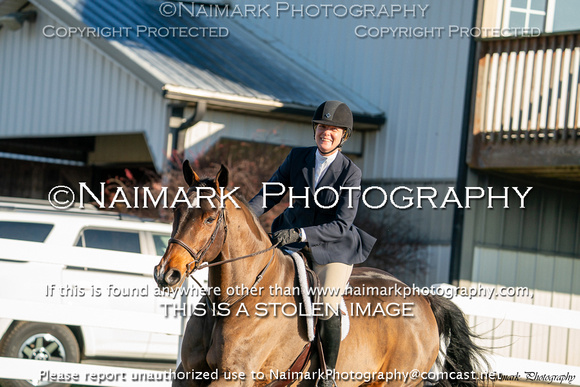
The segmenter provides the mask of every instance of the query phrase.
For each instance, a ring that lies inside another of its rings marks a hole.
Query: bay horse
[[[184,178],[188,185],[187,198],[192,205],[181,203],[174,209],[172,238],[160,262],[154,269],[154,278],[160,288],[177,288],[196,269],[208,263],[225,263],[208,269],[209,289],[222,289],[209,295],[205,315],[192,314],[187,324],[182,345],[181,360],[172,386],[216,386],[220,385],[261,386],[272,385],[293,363],[308,342],[305,319],[298,313],[275,311],[272,306],[299,303],[298,296],[272,290],[295,288],[295,266],[292,258],[272,246],[269,237],[255,216],[242,200],[221,200],[227,196],[228,172],[223,165],[214,179],[200,179],[186,159],[183,165]],[[474,372],[480,352],[466,323],[463,313],[449,300],[438,296],[413,294],[405,296],[395,292],[390,295],[356,295],[345,299],[349,311],[355,310],[358,303],[367,313],[350,313],[350,331],[341,344],[336,370],[340,386],[373,385],[414,386],[424,383],[421,374],[429,371],[437,359],[441,341],[445,341],[447,349],[443,371]],[[351,289],[410,289],[406,285],[388,273],[373,268],[354,268],[350,281]],[[319,366],[317,356],[313,356],[294,385],[314,386]],[[476,386],[477,379],[463,377],[459,380],[451,378],[444,381],[445,386]],[[213,189],[217,194],[209,200],[206,189]],[[391,311],[385,318],[382,313],[371,315],[378,310]],[[410,314],[398,313],[410,307]],[[264,304],[270,307],[265,315]],[[232,290],[245,288],[245,292]],[[219,309],[210,306],[221,305]]]

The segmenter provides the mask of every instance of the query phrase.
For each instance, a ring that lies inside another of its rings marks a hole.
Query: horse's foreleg
[[[190,380],[185,378],[181,379],[177,377],[173,380],[172,385],[172,387],[190,387],[200,385],[195,383],[195,380]],[[183,365],[184,364],[180,363],[176,370],[176,376],[185,374]]]
[[[206,386],[212,381],[202,377],[213,371],[207,363],[206,356],[210,345],[212,328],[215,318],[208,313],[204,316],[198,316],[192,315],[188,321],[182,343],[181,356],[181,362],[176,372],[176,376],[182,376],[182,379],[173,381],[173,387],[183,387]]]

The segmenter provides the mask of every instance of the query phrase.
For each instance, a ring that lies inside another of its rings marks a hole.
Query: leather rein
[[[186,265],[186,273],[185,277],[191,276],[198,285],[202,287],[197,280],[193,277],[193,273],[198,270],[203,268],[217,266],[252,257],[265,253],[272,250],[272,255],[266,266],[261,270],[249,291],[233,302],[228,305],[230,307],[244,298],[255,288],[262,279],[264,274],[273,261],[275,254],[275,248],[277,247],[278,243],[271,246],[271,247],[246,255],[228,259],[222,261],[210,263],[200,264],[201,260],[213,244],[217,236],[221,223],[224,222],[224,234],[223,243],[225,243],[227,236],[227,225],[225,221],[225,207],[219,212],[216,226],[211,235],[202,248],[197,253],[184,242],[176,238],[170,238],[168,241],[168,246],[172,243],[177,244],[183,248],[189,253],[193,260]]]

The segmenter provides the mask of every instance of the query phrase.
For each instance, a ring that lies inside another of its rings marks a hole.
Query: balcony
[[[480,40],[477,44],[477,60],[474,114],[467,155],[467,162],[473,169],[496,170],[509,173],[523,173],[532,176],[580,182],[580,85],[579,81],[580,63],[580,32],[559,35],[493,40]]]

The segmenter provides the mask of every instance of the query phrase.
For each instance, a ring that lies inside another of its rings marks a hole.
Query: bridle
[[[176,238],[170,238],[168,241],[168,246],[173,243],[177,244],[183,248],[189,253],[193,260],[186,265],[186,278],[191,276],[198,285],[202,287],[193,275],[194,272],[203,268],[217,266],[252,257],[265,253],[272,250],[272,255],[266,266],[261,270],[250,290],[240,298],[229,304],[231,306],[246,297],[258,284],[262,279],[264,274],[271,264],[275,256],[275,252],[274,249],[279,245],[277,243],[265,249],[246,255],[228,259],[222,261],[210,263],[200,264],[204,256],[214,243],[220,228],[220,224],[224,222],[224,234],[223,243],[225,243],[227,236],[227,224],[225,220],[225,207],[219,212],[215,227],[211,235],[202,248],[197,253],[184,242]]]
[[[217,236],[221,223],[224,222],[224,237],[223,242],[225,242],[227,235],[227,225],[224,221],[225,213],[225,209],[223,209],[219,212],[217,220],[216,225],[210,237],[202,248],[197,253],[184,242],[176,238],[172,238],[168,240],[168,246],[172,243],[177,244],[183,248],[189,253],[193,260],[186,265],[186,273],[185,277],[187,277],[197,270],[201,268],[200,263],[203,257],[207,252],[210,248],[214,242]],[[193,264],[193,268],[191,267]]]

